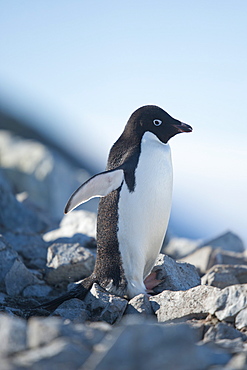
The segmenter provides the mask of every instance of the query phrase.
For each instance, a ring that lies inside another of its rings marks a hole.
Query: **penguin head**
[[[174,136],[179,133],[192,131],[192,127],[175,119],[172,117],[160,107],[153,105],[147,105],[138,109],[132,114],[127,123],[126,128],[129,132],[135,132],[138,136],[142,137],[145,132],[150,132],[156,135],[161,142],[166,143]]]

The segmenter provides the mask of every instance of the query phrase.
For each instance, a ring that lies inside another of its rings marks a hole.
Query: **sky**
[[[240,0],[195,0],[129,1],[35,0],[0,0],[0,106],[30,120],[30,124],[47,133],[56,141],[77,156],[92,160],[100,170],[104,169],[109,149],[121,133],[131,113],[140,106],[148,104],[159,105],[174,117],[191,125],[194,133],[178,135],[171,140],[174,172],[174,189],[171,228],[174,233],[186,237],[209,239],[228,230],[235,232],[247,243],[247,195],[247,151],[246,147],[247,127],[246,123],[247,69],[247,2]]]

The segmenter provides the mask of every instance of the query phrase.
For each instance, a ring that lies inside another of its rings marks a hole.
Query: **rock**
[[[23,297],[43,297],[47,296],[52,292],[52,288],[50,286],[43,284],[37,284],[35,285],[30,285],[25,288],[22,293]]]
[[[0,349],[0,353],[6,356],[10,355],[19,351],[25,350],[27,346],[26,343],[26,332],[27,326],[26,321],[20,318],[1,313],[0,314],[0,340],[1,344]]]
[[[218,249],[213,250],[213,251],[210,257],[207,268],[210,269],[212,266],[221,264],[230,265],[247,265],[247,259],[246,252],[242,253],[233,252],[229,251],[225,251],[218,248]]]
[[[194,265],[197,268],[201,275],[205,274],[208,268],[209,263],[213,249],[211,246],[204,246],[206,247],[199,248],[193,252],[182,259],[181,261],[184,262]]]
[[[5,277],[13,265],[15,261],[18,257],[18,254],[7,244],[5,239],[0,235],[0,289],[5,292],[6,291],[5,282]]]
[[[160,254],[158,258],[152,271],[154,272],[157,271],[157,275],[156,276],[158,280],[163,280],[162,283],[153,289],[155,293],[159,293],[165,290],[170,290],[174,291],[191,289],[190,288],[201,284],[201,281],[197,271],[196,270],[195,266],[187,263],[180,263],[175,261],[171,258],[165,255]]]
[[[16,259],[14,263],[11,268],[6,275],[5,280],[6,292],[10,295],[19,295],[27,286],[41,283],[41,281],[32,274],[25,266],[20,260]]]
[[[41,235],[36,234],[36,235],[17,234],[10,232],[8,232],[3,235],[8,242],[19,255],[23,257],[27,266],[31,268],[39,268],[44,269],[46,265],[47,252],[48,244],[42,239]]]
[[[215,286],[222,289],[228,286],[233,285],[247,283],[247,266],[235,265],[214,265],[207,273],[207,274],[202,277],[202,284]]]
[[[247,308],[243,308],[237,315],[235,319],[235,324],[236,328],[240,330],[240,329],[247,328]]]
[[[123,369],[133,370],[140,369],[144,370],[149,369],[167,369],[188,370],[207,369],[213,361],[218,364],[224,364],[228,361],[230,356],[225,354],[215,352],[204,346],[197,346],[194,331],[187,325],[153,325],[146,321],[145,324],[135,324],[123,326],[116,330],[102,342],[100,348],[88,359],[84,365],[85,369],[105,370],[114,369],[125,370]]]
[[[223,320],[227,322],[234,322],[236,315],[242,310],[246,307],[247,301],[247,283],[242,285],[233,285],[220,290],[214,291],[217,293],[213,296],[208,295],[206,304],[209,308],[209,313],[214,315],[221,321]]]
[[[197,248],[199,244],[199,242],[200,241],[183,238],[182,238],[175,237],[171,238],[166,246],[162,247],[162,253],[163,253],[175,259],[181,259],[186,256],[194,252]]]
[[[82,246],[78,243],[74,244],[70,244],[54,243],[48,248],[47,261],[47,265],[48,269],[46,273],[46,281],[50,284],[56,284],[63,281],[71,282],[72,281],[76,281],[88,276],[93,272],[95,261],[94,255],[86,248]],[[85,238],[90,239],[90,238],[85,236]],[[88,245],[85,242],[84,245]]]
[[[146,315],[144,316],[150,315],[154,315],[154,313],[150,302],[149,301],[149,297],[145,294],[140,294],[136,296],[129,301],[125,312],[126,315],[139,314]]]
[[[223,339],[225,339],[232,340],[237,338],[241,338],[242,341],[246,341],[247,338],[246,335],[237,330],[231,325],[224,323],[220,322],[215,325],[216,326],[211,326],[207,331],[204,337],[204,342],[217,342]]]
[[[46,369],[52,370],[63,369],[77,370],[85,361],[91,353],[89,349],[82,344],[84,343],[74,342],[67,338],[62,337],[54,340],[50,343],[41,347],[32,349],[28,351],[23,352],[16,355],[12,363],[19,368],[30,368],[39,370]]]
[[[207,298],[210,297],[214,298],[217,293],[218,289],[214,287],[206,286],[198,286],[185,291],[165,291],[149,299],[151,303],[153,309],[158,318],[158,322],[169,322],[172,320],[186,320],[194,318],[205,318],[208,314],[210,306],[207,303]]]
[[[54,312],[53,315],[58,315],[65,319],[69,319],[71,322],[78,323],[83,323],[90,318],[90,314],[86,309],[86,305],[83,301],[76,298],[63,302]]]
[[[30,198],[40,209],[48,211],[55,218],[60,218],[63,213],[63,209],[69,197],[72,193],[82,182],[86,181],[89,175],[85,170],[80,169],[66,159],[56,151],[35,140],[25,139],[14,135],[9,132],[0,130],[0,136],[1,158],[1,165],[5,176],[16,190],[16,193],[27,192]]]
[[[91,237],[96,238],[96,224],[97,214],[90,212],[81,210],[77,211],[76,210],[63,217],[62,221],[61,221],[58,229],[47,232],[44,236],[44,240],[48,242],[58,242],[62,239],[64,243],[67,240],[63,238],[69,238],[68,242],[77,242],[81,243],[81,233]],[[84,244],[84,236],[82,241]]]
[[[243,243],[241,239],[235,234],[230,231],[227,232],[213,239],[204,242],[201,246],[210,246],[216,249],[220,248],[221,250],[237,252],[244,252],[245,248]]]
[[[29,348],[33,348],[41,346],[48,344],[61,335],[62,329],[62,324],[63,326],[62,320],[58,317],[49,317],[45,318],[41,317],[31,317],[28,322],[27,333],[27,343]]]
[[[224,368],[226,370],[245,370],[247,367],[247,353],[245,352],[241,353],[238,353],[232,357],[230,361],[228,362]]]
[[[103,320],[110,324],[117,322],[119,322],[122,317],[127,306],[127,300],[111,294],[107,292],[103,289],[97,284],[93,284],[93,285],[90,291],[87,295],[84,301],[86,305],[87,310],[91,313],[93,321]]]
[[[15,231],[15,233],[25,233],[29,234],[36,233],[40,233],[46,231],[48,225],[44,223],[40,217],[34,212],[23,205],[22,203],[18,202],[16,198],[12,192],[11,188],[7,182],[3,177],[2,172],[0,172],[0,207],[1,211],[0,216],[0,232],[4,234],[4,233],[9,231],[11,232]]]

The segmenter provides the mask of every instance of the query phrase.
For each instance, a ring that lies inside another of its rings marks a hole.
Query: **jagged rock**
[[[218,248],[214,250],[213,251],[210,257],[207,268],[210,269],[212,266],[221,264],[228,265],[247,265],[247,258],[246,251],[242,253],[239,253],[230,251],[226,251],[222,250]]]
[[[157,275],[156,276],[158,280],[163,280],[162,283],[153,289],[155,293],[159,293],[165,290],[170,290],[174,291],[191,289],[190,288],[201,284],[201,281],[195,266],[187,263],[180,263],[165,255],[160,254],[158,258],[152,271],[154,272],[157,271]]]
[[[154,315],[154,313],[152,309],[151,304],[149,301],[149,297],[145,294],[140,294],[136,296],[129,301],[125,312],[126,315],[133,314],[152,315]]]
[[[204,246],[206,247],[199,248],[190,254],[182,258],[181,262],[186,262],[195,266],[202,275],[205,274],[208,268],[209,263],[213,249],[211,246]]]
[[[37,235],[32,235],[18,234],[10,232],[4,234],[5,238],[12,247],[19,255],[23,257],[27,266],[31,268],[39,268],[44,269],[46,265],[47,252],[48,244],[42,239],[41,235],[35,234]]]
[[[71,282],[72,281],[76,281],[90,275],[93,271],[95,260],[94,256],[89,250],[78,243],[72,244],[54,243],[48,248],[47,261],[47,265],[48,269],[46,272],[46,281],[50,284],[56,284],[63,281]],[[84,236],[88,240],[91,238]]]
[[[105,370],[114,369],[125,370],[123,369],[133,370],[140,369],[144,370],[149,369],[166,369],[189,370],[206,369],[212,364],[225,364],[230,358],[229,354],[220,353],[205,346],[196,346],[197,339],[193,330],[187,325],[153,325],[146,321],[145,324],[134,323],[130,325],[123,326],[113,331],[112,334],[103,340],[99,349],[88,359],[84,365],[85,369]]]
[[[12,295],[19,295],[27,286],[41,283],[41,281],[31,273],[19,259],[16,259],[8,272],[5,277],[5,282],[6,290],[7,294]]]
[[[210,246],[216,249],[220,248],[221,250],[237,252],[244,252],[245,248],[243,243],[241,239],[235,234],[230,231],[227,232],[213,239],[203,242],[201,246]]]
[[[207,273],[207,274],[202,277],[202,284],[215,286],[222,289],[228,286],[233,285],[247,283],[247,266],[235,265],[214,265]]]
[[[201,285],[190,289],[185,291],[165,291],[153,297],[150,297],[150,301],[153,309],[157,317],[159,322],[168,322],[172,320],[185,320],[195,318],[205,318],[208,314],[210,307],[207,303],[207,298],[211,296],[214,300],[218,290],[218,289],[214,287]]]
[[[169,240],[168,244],[163,247],[162,248],[162,253],[166,254],[175,259],[181,259],[186,256],[194,252],[197,248],[199,244],[199,242],[200,241],[183,238],[174,237]]]
[[[0,289],[4,291],[5,291],[6,287],[5,286],[5,279],[6,275],[9,271],[18,257],[18,254],[8,245],[7,244],[3,237],[0,234]]]
[[[64,243],[67,240],[63,238],[69,238],[68,242],[77,242],[81,243],[81,233],[91,237],[96,238],[96,221],[97,217],[95,213],[81,210],[74,211],[64,216],[60,224],[58,229],[47,232],[44,236],[44,240],[48,242],[61,242],[61,238]],[[83,242],[85,241],[83,236]]]
[[[241,310],[237,315],[235,319],[235,325],[237,329],[240,329],[247,328],[247,308],[245,308]]]
[[[27,325],[26,321],[20,318],[1,313],[0,314],[0,343],[1,341],[0,349],[0,353],[5,356],[10,355],[19,351],[25,350],[27,346],[26,343],[26,333]]]
[[[93,285],[90,291],[87,295],[84,301],[86,305],[87,310],[91,313],[93,321],[103,320],[108,323],[112,324],[116,322],[119,322],[122,317],[127,306],[127,300],[111,294],[107,292],[103,289],[97,284],[93,284]]]
[[[34,212],[23,205],[22,203],[18,202],[12,191],[10,186],[4,178],[1,171],[0,174],[0,207],[1,211],[0,216],[0,232],[4,234],[6,232],[25,233],[29,234],[38,233],[44,232],[47,228],[48,225],[44,223],[40,217]]]
[[[90,316],[90,314],[86,309],[86,304],[81,300],[75,298],[64,302],[54,311],[54,315],[58,315],[64,318],[64,319],[68,319],[72,322],[77,323],[83,323],[88,320],[89,320]]]
[[[215,315],[219,320],[223,320],[229,322],[234,322],[236,315],[242,310],[246,307],[247,301],[247,283],[242,285],[233,285],[220,290],[216,288],[217,290],[215,295],[208,296],[206,304],[209,308],[209,313]]]

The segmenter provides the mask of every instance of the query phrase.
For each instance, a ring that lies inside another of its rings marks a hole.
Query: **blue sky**
[[[180,227],[180,231],[184,236],[209,237],[229,229],[233,230],[247,241],[246,221],[247,157],[246,141],[247,51],[246,43],[247,27],[247,2],[240,0],[174,1],[95,1],[1,0],[0,8],[0,104],[29,118],[35,124],[76,154],[82,156],[86,154],[104,168],[109,148],[120,134],[130,114],[139,107],[146,104],[158,104],[175,117],[193,126],[194,130],[192,134],[178,136],[171,140],[174,168],[174,193],[173,218]]]

